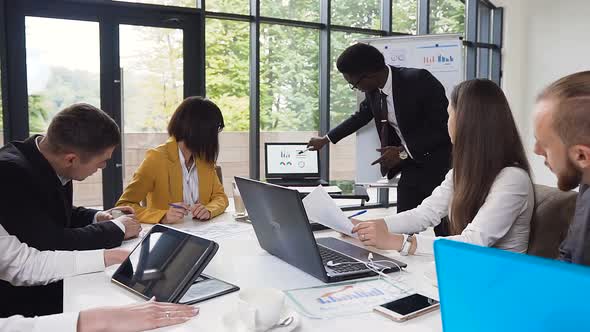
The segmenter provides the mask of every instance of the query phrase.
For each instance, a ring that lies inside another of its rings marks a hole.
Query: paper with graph
[[[288,298],[292,301],[299,312],[304,315],[311,318],[330,318],[370,312],[377,306],[384,303],[401,298],[413,292],[411,288],[406,286],[401,282],[394,284],[385,279],[377,278],[369,281],[353,282],[347,282],[324,286],[289,290],[285,291]]]
[[[321,224],[344,234],[351,236],[356,236],[352,234],[353,224],[336,204],[322,186],[318,186],[302,200],[309,220]]]

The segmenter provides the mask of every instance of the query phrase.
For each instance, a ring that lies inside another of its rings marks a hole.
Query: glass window
[[[369,38],[374,36],[362,34],[356,34],[332,31],[331,36],[331,56],[330,87],[330,124],[333,129],[352,114],[357,111],[357,93],[351,90],[348,84],[344,79],[336,67],[336,61],[339,56],[348,46],[352,45],[359,39]],[[356,136],[354,133],[336,144],[330,144],[330,181],[336,180],[341,185],[347,182],[352,183],[355,177],[356,153]]]
[[[45,132],[51,119],[57,112],[74,103],[85,102],[100,107],[100,63],[99,40],[99,24],[94,22],[32,17],[26,17],[25,23],[26,29],[26,44],[27,82],[29,117],[29,129],[31,134],[41,133]],[[94,207],[102,207],[102,173],[99,171],[82,182],[74,181],[74,205]]]
[[[264,142],[270,141],[279,142],[307,142],[309,138],[318,134],[319,122],[319,30],[285,26],[262,24],[260,40],[260,101],[261,153],[261,174],[264,174]]]
[[[430,5],[430,33],[434,34],[447,33],[465,33],[465,28],[464,24],[465,20],[465,6],[464,1],[458,0],[431,0]]]
[[[191,7],[196,8],[197,1],[201,1],[199,0],[112,0],[115,1],[127,2],[142,3],[146,4],[163,5],[170,6],[187,7]]]
[[[220,136],[220,154],[218,160],[218,164],[222,169],[226,194],[233,195],[231,184],[235,176],[249,176],[249,170],[249,33],[249,23],[236,21],[212,19],[207,19],[206,24],[206,85],[207,96],[219,106],[224,116],[225,127]]]
[[[486,48],[478,48],[477,51],[477,63],[478,61],[477,70],[477,77],[480,78],[484,78],[489,79],[490,77],[490,61],[491,53],[490,49]]]
[[[392,11],[392,32],[398,32],[412,34],[417,34],[417,10],[418,0],[393,0],[392,3],[393,6]]]
[[[338,25],[372,29],[380,29],[381,19],[381,0],[332,0],[331,5],[332,11],[331,24]]]
[[[319,0],[260,0],[260,16],[272,17],[302,21],[319,22],[320,4]]]
[[[478,22],[479,26],[477,35],[478,41],[484,43],[490,43],[491,39],[491,12],[490,8],[485,5],[480,3],[478,7]]]
[[[173,112],[183,99],[183,30],[177,29],[128,25],[120,25],[119,29],[120,49],[120,67],[123,90],[122,96],[123,102],[122,113],[124,133],[123,141],[124,165],[124,187],[131,179],[133,174],[144,159],[146,150],[154,147],[165,142],[168,137],[167,130],[167,124]]]
[[[241,14],[248,15],[250,10],[249,7],[249,0],[206,0],[205,9],[207,11],[221,12],[228,13]]]

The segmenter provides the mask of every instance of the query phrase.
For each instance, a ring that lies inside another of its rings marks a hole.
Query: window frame
[[[102,0],[53,0],[52,7],[53,12],[63,10],[63,18],[81,19],[98,14],[85,11],[72,11],[67,8],[76,8],[83,9],[85,5],[102,7],[105,15],[116,15],[122,10],[128,13],[151,13],[158,12],[163,17],[172,15],[189,16],[199,14],[198,25],[191,25],[192,34],[197,43],[186,42],[194,51],[194,58],[184,62],[194,63],[187,71],[185,67],[185,96],[197,93],[206,96],[205,53],[205,25],[208,18],[249,22],[250,26],[249,106],[249,176],[254,179],[260,179],[260,24],[273,24],[319,30],[319,134],[324,135],[330,130],[330,109],[331,31],[366,34],[376,36],[401,36],[409,34],[392,31],[393,0],[381,0],[381,29],[369,29],[331,24],[331,0],[320,0],[320,22],[312,22],[260,16],[260,0],[249,0],[249,14],[239,14],[207,11],[206,0],[195,0],[196,8]],[[8,15],[15,3],[7,0],[0,0],[0,48],[4,138],[6,142],[13,140],[26,138],[28,134],[28,110],[27,103],[26,80],[19,76],[25,66],[23,61],[17,59],[25,54],[25,35],[11,33],[24,28],[25,15]],[[478,49],[489,49],[488,77],[497,83],[501,83],[503,8],[494,6],[489,0],[460,0],[465,2],[465,37],[463,43],[466,48],[465,71],[465,79],[477,78],[479,65],[483,62],[478,57]],[[417,34],[429,34],[430,0],[416,0],[417,4]],[[490,40],[481,43],[477,38],[482,28],[478,18],[480,5],[489,9],[489,17],[481,20],[489,23]],[[329,147],[325,147],[320,154],[322,161],[320,172],[323,180],[329,180]],[[42,7],[46,0],[23,0],[18,2],[18,6],[32,5]],[[103,188],[105,194],[120,192],[121,188],[116,188],[117,184],[106,184]],[[390,204],[385,193],[379,199],[381,206]],[[101,53],[114,50],[112,45],[103,50],[101,45]],[[110,202],[112,198],[104,202]]]

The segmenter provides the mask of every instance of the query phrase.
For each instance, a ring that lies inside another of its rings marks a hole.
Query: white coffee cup
[[[251,288],[240,291],[238,303],[238,314],[243,323],[248,326],[248,330],[259,332],[267,331],[278,323],[281,317],[285,300],[284,294],[279,290],[271,288]]]

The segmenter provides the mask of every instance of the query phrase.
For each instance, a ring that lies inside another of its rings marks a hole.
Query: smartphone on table
[[[400,322],[405,321],[432,311],[436,310],[440,307],[440,303],[436,300],[430,298],[420,294],[415,293],[405,297],[386,303],[374,308],[375,311],[393,320]]]

